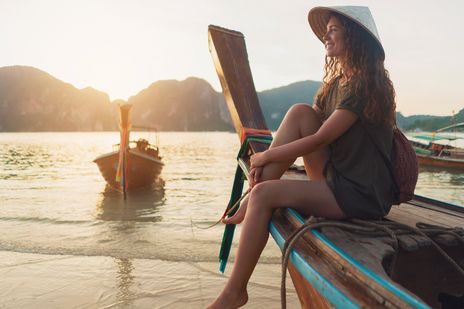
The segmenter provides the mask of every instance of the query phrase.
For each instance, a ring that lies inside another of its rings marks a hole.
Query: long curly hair
[[[374,125],[391,126],[395,125],[395,112],[396,108],[394,87],[384,66],[384,53],[368,32],[347,18],[337,13],[332,13],[332,15],[339,20],[345,29],[344,44],[345,42],[345,51],[343,67],[336,57],[330,57],[326,56],[324,69],[325,73],[322,86],[316,97],[316,99],[324,114],[327,114],[327,108],[329,108],[326,103],[331,87],[340,77],[344,76],[348,90],[358,97],[363,99],[367,99],[367,103],[362,114],[366,120]]]

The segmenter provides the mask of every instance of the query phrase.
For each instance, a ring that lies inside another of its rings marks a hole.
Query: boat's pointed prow
[[[234,126],[243,143],[247,135],[256,134],[270,136],[258,99],[252,77],[250,68],[243,34],[239,32],[215,26],[210,25],[208,29],[210,50]],[[219,255],[220,263],[219,270],[224,273],[230,251],[235,228],[235,224],[226,225]],[[238,201],[243,189],[243,179],[248,175],[244,175],[241,168],[238,168],[235,176],[233,188],[228,208]],[[254,140],[247,143],[246,147],[250,147],[254,152],[265,151],[269,146],[269,142],[264,143],[260,140]]]
[[[245,128],[251,128],[263,130],[267,130],[266,123],[259,102],[252,76],[247,54],[245,42],[243,34],[237,31],[227,29],[211,25],[208,28],[210,50],[223,91],[232,119],[235,128],[237,132],[241,132]]]

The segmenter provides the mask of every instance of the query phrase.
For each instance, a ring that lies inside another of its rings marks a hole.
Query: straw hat
[[[315,7],[309,11],[308,16],[309,23],[313,31],[319,39],[324,43],[323,37],[326,32],[326,27],[331,13],[335,12],[346,17],[360,26],[370,34],[379,47],[384,57],[384,50],[372,15],[368,7],[360,6],[334,6],[330,7]]]

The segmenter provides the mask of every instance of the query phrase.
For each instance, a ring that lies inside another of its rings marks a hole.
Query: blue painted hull
[[[375,273],[347,254],[328,239],[320,232],[313,230],[307,233],[317,253],[311,257],[307,255],[309,250],[294,248],[291,253],[289,270],[303,306],[308,308],[321,307],[321,303],[326,303],[328,307],[344,308],[383,307],[387,304],[400,308],[432,308],[403,287]],[[283,220],[281,216],[272,220],[269,227],[272,236],[280,248],[283,248],[288,231],[280,226]],[[287,217],[291,217],[301,225],[305,221],[295,210],[282,210]],[[364,298],[355,295],[362,288],[366,288],[366,294],[372,293],[377,295]],[[339,279],[345,277],[351,279],[357,277],[358,282],[347,282],[340,284]],[[315,291],[308,295],[301,295],[302,290]],[[366,306],[365,301],[372,302]],[[320,296],[323,300],[314,299]],[[297,281],[304,281],[295,283],[295,276]],[[293,272],[298,272],[297,277]],[[325,255],[324,251],[330,253]]]

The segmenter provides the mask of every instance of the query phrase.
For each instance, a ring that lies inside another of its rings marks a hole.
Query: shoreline
[[[227,275],[221,275],[218,271],[218,263],[206,262],[178,262],[143,259],[124,259],[101,256],[48,255],[0,251],[0,275],[2,279],[0,283],[2,308],[183,308],[205,308],[218,295],[225,283]],[[249,284],[250,299],[247,308],[280,308],[280,264],[258,264]],[[287,282],[287,298],[288,308],[299,308],[300,305],[290,278]]]

